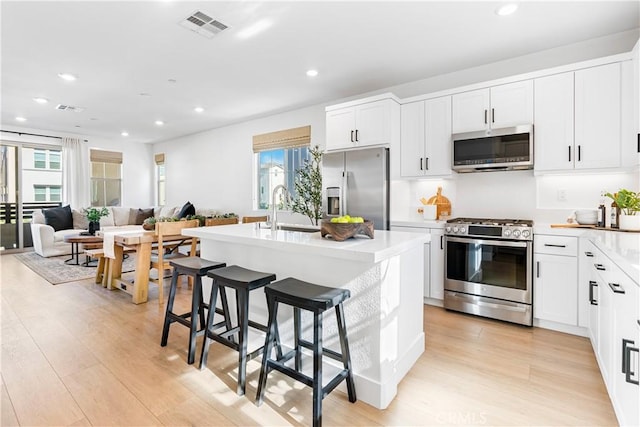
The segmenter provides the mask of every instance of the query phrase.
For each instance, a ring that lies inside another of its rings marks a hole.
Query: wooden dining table
[[[132,296],[132,301],[135,305],[147,302],[148,298],[150,264],[153,245],[158,242],[158,237],[154,231],[141,231],[134,233],[129,232],[121,234],[114,234],[114,248],[115,258],[111,260],[111,264],[108,272],[107,287],[110,289],[119,289],[126,292]],[[135,250],[135,274],[133,280],[128,280],[123,277],[122,264],[125,252],[131,250]],[[191,237],[180,235],[164,236],[165,246],[169,241],[173,245],[186,245],[191,243]],[[158,272],[160,276],[164,272]]]

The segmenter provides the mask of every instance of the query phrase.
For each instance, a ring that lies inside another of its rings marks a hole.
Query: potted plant
[[[95,236],[95,232],[100,229],[100,219],[109,215],[109,211],[106,207],[98,208],[93,207],[89,207],[84,209],[85,216],[89,222],[89,226],[88,233]]]
[[[292,204],[292,211],[306,215],[310,220],[312,225],[318,225],[318,220],[322,218],[322,173],[321,169],[322,151],[316,146],[309,150],[310,158],[305,160],[303,165],[300,169],[296,170],[296,175],[294,185],[297,195]]]
[[[625,189],[620,189],[616,194],[606,193],[606,196],[614,200],[621,211],[619,228],[622,230],[640,230],[640,192],[635,192]]]
[[[218,214],[206,219],[204,225],[209,226],[227,225],[232,224],[236,224],[239,222],[239,218],[237,214],[230,212],[232,213]]]

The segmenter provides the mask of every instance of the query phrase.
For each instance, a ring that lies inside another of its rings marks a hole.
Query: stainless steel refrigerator
[[[380,147],[324,153],[322,160],[323,184],[324,189],[323,200],[323,214],[327,217],[346,215],[359,216],[374,222],[374,228],[380,230],[389,230],[389,149]]]

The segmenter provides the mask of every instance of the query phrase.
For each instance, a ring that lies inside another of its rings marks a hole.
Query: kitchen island
[[[386,408],[396,395],[399,383],[424,350],[423,312],[424,246],[429,240],[429,234],[423,234],[375,230],[374,240],[360,235],[342,242],[320,237],[320,232],[277,231],[261,228],[256,224],[231,225],[185,229],[182,234],[200,238],[201,257],[265,272],[275,273],[278,280],[291,277],[325,286],[350,289],[351,297],[344,305],[354,376],[358,399],[380,409]],[[267,313],[265,295],[259,291],[253,293],[250,302],[250,318],[266,325]],[[282,344],[291,345],[293,341],[292,311],[285,308],[278,311]],[[334,312],[328,312],[325,319],[324,346],[340,351]],[[303,334],[308,337],[311,332],[311,315],[303,312]],[[325,363],[336,363],[328,358],[324,358]]]

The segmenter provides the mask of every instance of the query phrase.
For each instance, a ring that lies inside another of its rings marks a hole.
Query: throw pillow
[[[65,230],[69,229],[73,229],[73,221],[72,212],[70,207],[71,206],[67,205],[63,207],[59,207],[51,208],[43,210],[43,214],[45,217],[46,224],[54,228],[55,231]]]
[[[89,227],[89,222],[87,218],[86,219],[86,214],[82,211],[81,210],[73,209],[72,211],[73,227],[74,229],[78,229],[87,230]]]
[[[137,225],[142,225],[145,219],[149,218],[154,216],[154,208],[150,208],[148,209],[138,209],[134,224]]]
[[[177,216],[180,219],[184,218],[190,215],[195,215],[195,206],[188,201],[183,206]]]

